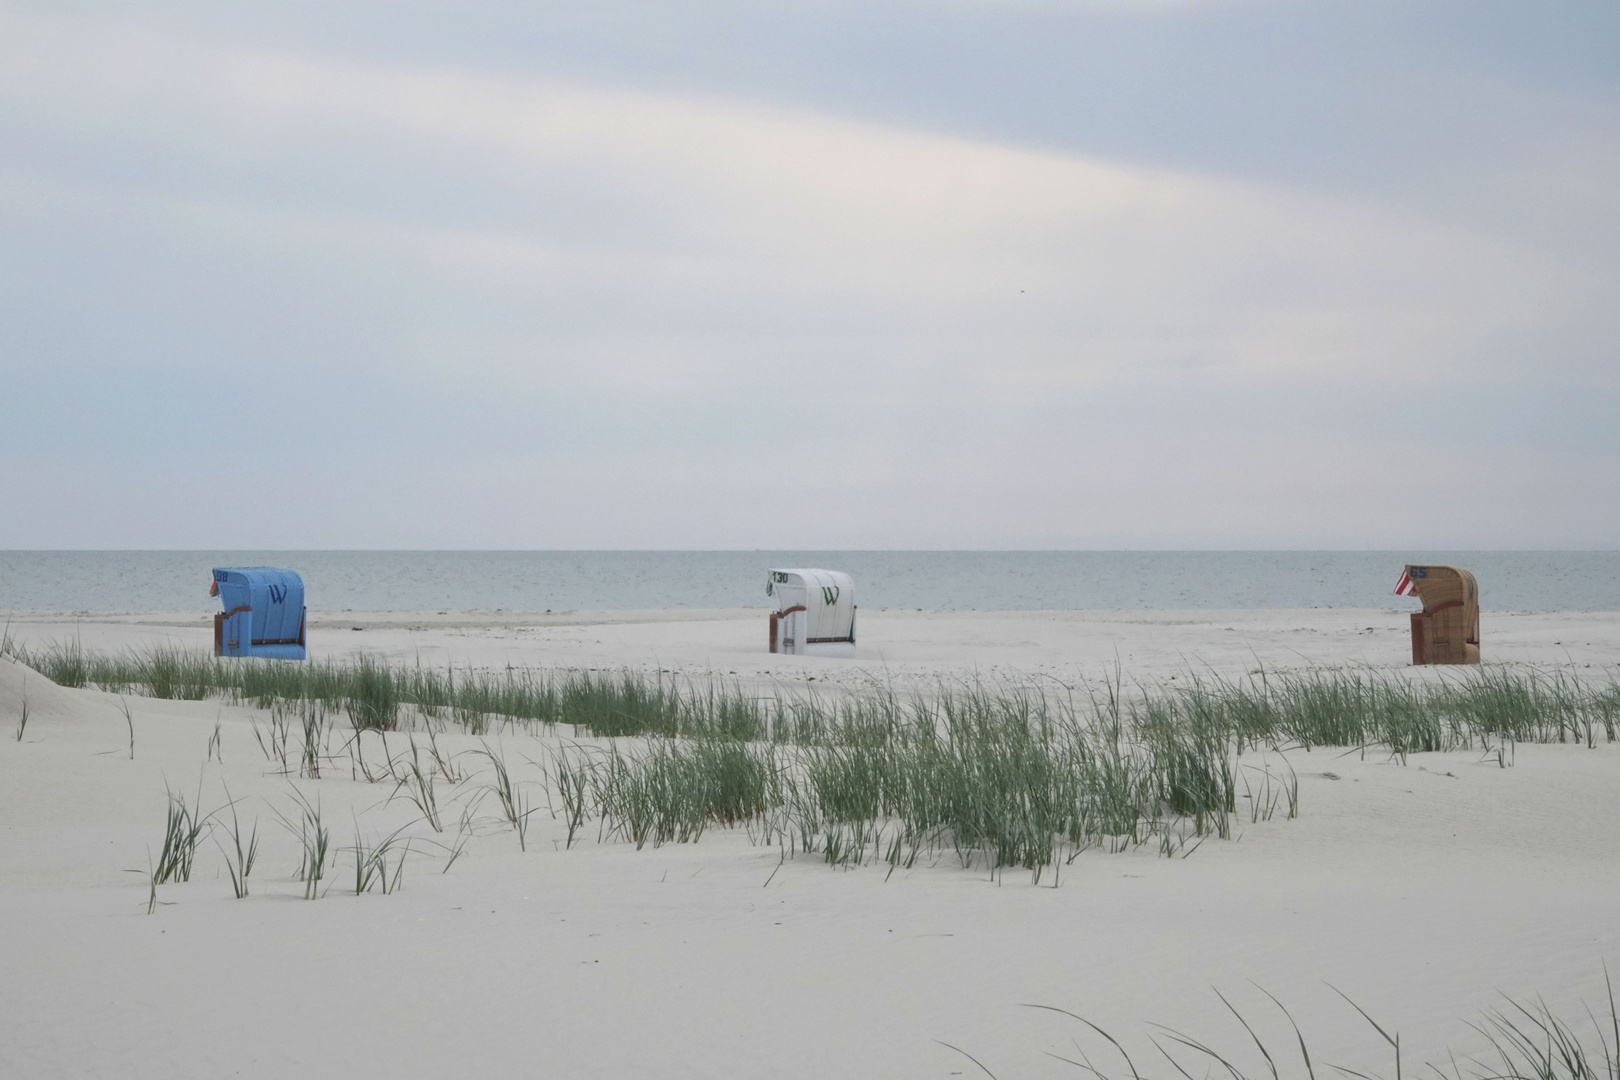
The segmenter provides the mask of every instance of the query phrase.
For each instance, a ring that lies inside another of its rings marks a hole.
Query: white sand
[[[714,671],[750,678],[859,682],[874,672],[904,679],[971,674],[1043,674],[1069,679],[1096,679],[1117,666],[1128,677],[1151,678],[1195,668],[1236,675],[1255,668],[1352,664],[1403,666],[1411,660],[1407,611],[1394,608],[1200,611],[903,612],[861,610],[857,621],[859,647],[818,646],[816,657],[781,657],[765,653],[768,629],[764,610],[525,613],[441,612],[313,612],[308,635],[312,657],[341,657],[359,651],[430,664],[668,668],[693,672]],[[1620,659],[1620,613],[1486,613],[1481,618],[1487,658],[1494,662],[1606,666]],[[114,649],[160,643],[211,649],[211,614],[16,613],[8,615],[12,635],[26,642],[80,639],[87,648]]]
[[[1241,840],[1207,842],[1187,859],[1089,852],[1064,869],[1056,890],[1009,871],[998,884],[948,858],[884,879],[884,867],[834,872],[812,857],[785,864],[737,830],[647,851],[589,838],[565,852],[558,824],[539,814],[525,854],[485,803],[480,834],[446,875],[436,850],[413,859],[398,895],[344,895],[346,861],[325,898],[306,903],[291,876],[296,846],[270,812],[291,807],[291,785],[318,797],[341,845],[410,822],[413,808],[334,764],[319,782],[274,776],[251,736],[252,709],[130,698],[136,753],[116,697],[52,687],[7,661],[0,668],[0,1077],[162,1076],[935,1077],[982,1074],[936,1039],[967,1049],[1001,1077],[1077,1075],[1042,1051],[1071,1055],[1080,1024],[1021,1002],[1070,1008],[1117,1032],[1163,1076],[1144,1039],[1147,1021],[1171,1023],[1241,1053],[1244,1039],[1208,988],[1221,987],[1285,1050],[1287,1030],[1248,979],[1291,1006],[1322,1060],[1390,1071],[1374,1035],[1324,983],[1334,984],[1402,1033],[1409,1069],[1444,1046],[1478,1046],[1463,1024],[1500,991],[1545,994],[1560,1009],[1601,994],[1603,959],[1620,968],[1620,748],[1520,747],[1512,769],[1465,754],[1416,755],[1403,765],[1331,751],[1290,755],[1301,777],[1301,818],[1242,825]],[[317,656],[367,649],[429,661],[666,667],[846,683],[881,667],[900,679],[1015,671],[1097,679],[1117,658],[1126,679],[1166,677],[1197,661],[1224,672],[1316,661],[1397,666],[1405,660],[1404,613],[1391,611],[943,614],[863,612],[858,658],[765,658],[758,613],[586,616],[342,615],[317,618],[310,635]],[[205,844],[192,883],[160,887],[157,914],[145,915],[147,854],[161,843],[166,784],[194,793],[212,810],[229,788],[245,821],[259,820],[263,851],[248,900],[232,899],[217,847]],[[1486,654],[1495,661],[1608,665],[1620,656],[1620,615],[1486,615]],[[206,618],[13,616],[11,633],[30,643],[74,634],[97,649],[161,640],[206,646]],[[505,735],[506,755],[525,781],[540,775],[522,760],[556,741]],[[25,676],[31,717],[21,742],[13,740]],[[217,719],[225,762],[203,763]],[[447,735],[444,746],[467,751],[478,740]],[[419,822],[411,834],[442,841]]]

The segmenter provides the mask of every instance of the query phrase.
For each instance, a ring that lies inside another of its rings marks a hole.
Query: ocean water
[[[1620,610],[1620,552],[1568,552],[944,551],[775,551],[665,552],[641,551],[233,551],[0,551],[0,610],[147,611],[213,610],[208,591],[213,566],[283,565],[303,574],[308,605],[314,610],[555,610],[764,607],[766,571],[774,567],[827,567],[852,573],[862,607],[949,610],[1270,608],[1411,606],[1390,594],[1405,562],[1458,565],[1476,573],[1485,610]]]

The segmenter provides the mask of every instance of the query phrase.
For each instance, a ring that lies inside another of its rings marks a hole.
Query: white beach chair
[[[855,643],[855,610],[853,582],[849,575],[838,571],[818,569],[774,569],[769,571],[767,592],[777,603],[770,616],[770,652],[806,655],[810,644]]]

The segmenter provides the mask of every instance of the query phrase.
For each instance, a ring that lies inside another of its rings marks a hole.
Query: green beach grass
[[[1519,742],[1597,744],[1620,736],[1620,683],[1583,680],[1572,670],[1482,666],[1420,679],[1373,668],[1259,672],[1235,680],[1197,671],[1144,687],[1114,679],[1084,690],[1044,681],[945,682],[911,693],[874,683],[846,692],[783,687],[760,694],[726,678],[564,669],[459,669],[387,664],[374,658],[300,663],[230,660],[165,647],[103,655],[69,644],[27,649],[11,644],[13,656],[49,677],[121,694],[222,699],[270,711],[261,747],[282,772],[317,776],[328,716],[348,716],[355,771],[374,781],[387,776],[437,833],[445,827],[434,778],[454,779],[454,766],[437,750],[436,732],[459,729],[477,737],[499,730],[574,737],[540,764],[549,811],[566,825],[568,846],[593,823],[599,837],[643,846],[696,841],[708,826],[741,827],[787,854],[817,853],[835,866],[883,862],[894,868],[952,851],[967,866],[1027,868],[1037,879],[1090,847],[1119,850],[1156,841],[1164,854],[1183,851],[1190,837],[1227,837],[1239,814],[1255,821],[1298,813],[1298,785],[1290,770],[1274,772],[1264,755],[1289,748],[1348,747],[1399,758],[1424,751],[1477,750],[1502,762]],[[401,730],[425,731],[429,742],[377,772],[361,758],[364,734]],[[503,813],[524,848],[531,809],[499,756],[487,752]],[[316,851],[303,875],[312,888],[324,868],[325,852]],[[306,812],[301,834],[314,839],[322,832]]]
[[[1444,1061],[1424,1063],[1415,1074],[1403,1055],[1400,1029],[1371,1015],[1351,998],[1334,988],[1346,1005],[1368,1025],[1374,1048],[1371,1058],[1383,1057],[1388,1071],[1363,1071],[1325,1061],[1313,1054],[1309,1042],[1289,1008],[1262,987],[1254,987],[1278,1012],[1288,1031],[1280,1044],[1269,1044],[1261,1033],[1261,1018],[1239,1009],[1219,989],[1214,991],[1233,1021],[1230,1039],[1220,1042],[1155,1024],[1147,1039],[1152,1056],[1135,1059],[1119,1039],[1083,1016],[1049,1004],[1026,1004],[1022,1007],[1061,1014],[1078,1023],[1077,1035],[1063,1053],[1045,1051],[1047,1056],[1097,1080],[1190,1080],[1194,1077],[1223,1077],[1227,1080],[1317,1080],[1331,1076],[1359,1080],[1400,1080],[1412,1074],[1435,1080],[1620,1080],[1620,1008],[1605,964],[1606,999],[1597,1009],[1583,1002],[1579,1019],[1572,1020],[1554,1011],[1542,998],[1524,999],[1502,995],[1499,1005],[1485,1010],[1468,1026],[1476,1037],[1477,1052],[1463,1057],[1449,1051]],[[998,1076],[987,1063],[955,1044],[939,1042],[988,1077]]]

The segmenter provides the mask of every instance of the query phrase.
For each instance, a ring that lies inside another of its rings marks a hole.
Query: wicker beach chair
[[[1411,613],[1413,664],[1476,664],[1480,662],[1479,608],[1477,582],[1470,572],[1447,566],[1426,566],[1408,565],[1405,572],[1412,590],[1423,602],[1423,611]]]
[[[854,587],[852,578],[844,572],[818,569],[773,569],[768,572],[767,592],[776,602],[776,609],[770,613],[770,652],[807,655],[809,645],[837,643],[855,645],[855,620]]]

